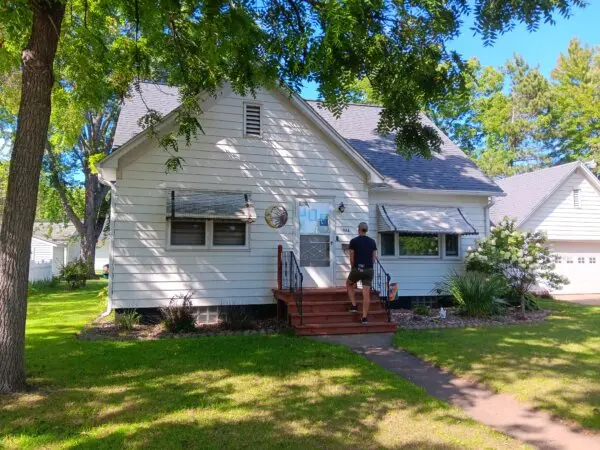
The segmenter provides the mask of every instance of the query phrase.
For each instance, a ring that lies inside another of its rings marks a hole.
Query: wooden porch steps
[[[295,330],[297,335],[305,336],[316,335],[351,334],[395,332],[396,324],[389,323],[387,311],[376,295],[372,294],[370,300],[369,320],[368,324],[362,324],[360,320],[362,315],[362,292],[356,289],[356,296],[359,313],[349,313],[350,304],[345,287],[337,288],[309,288],[303,290],[302,301],[302,324],[295,295],[285,290],[274,290],[274,295],[278,302],[278,309],[280,313],[280,319],[285,319]]]

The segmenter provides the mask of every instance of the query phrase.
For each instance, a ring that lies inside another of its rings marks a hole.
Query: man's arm
[[[350,258],[350,262],[351,268],[354,267],[354,249],[350,248],[349,251]]]
[[[372,257],[373,265],[375,265],[376,261],[377,250],[375,248],[372,253]]]

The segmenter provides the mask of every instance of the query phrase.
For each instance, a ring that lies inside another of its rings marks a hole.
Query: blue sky
[[[569,19],[557,18],[555,25],[542,24],[537,31],[530,33],[521,25],[497,39],[493,46],[485,47],[480,36],[474,36],[471,30],[472,22],[468,17],[463,25],[461,35],[449,44],[451,48],[457,51],[466,59],[476,56],[485,65],[499,66],[512,57],[514,53],[521,54],[531,66],[539,65],[541,72],[548,76],[555,65],[560,52],[566,52],[569,40],[573,37],[577,37],[584,43],[591,45],[600,45],[600,0],[591,0],[589,6],[584,9],[577,9]],[[317,99],[316,84],[306,85],[302,92],[303,97],[309,99]]]

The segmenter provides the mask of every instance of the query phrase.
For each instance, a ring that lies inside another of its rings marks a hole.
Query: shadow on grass
[[[29,324],[27,340],[27,365],[29,380],[37,388],[29,393],[3,398],[0,404],[0,446],[24,448],[220,448],[419,448],[456,450],[460,448],[516,448],[515,443],[465,419],[458,410],[424,395],[422,390],[341,347],[288,336],[239,336],[135,342],[97,341],[77,341],[73,335],[98,309],[98,302],[88,295],[68,293],[63,304],[59,295],[47,294],[32,299],[33,320]]]
[[[530,325],[475,329],[418,331],[398,330],[395,339],[396,345],[453,372],[473,376],[497,389],[513,393],[518,397],[561,417],[573,420],[586,427],[600,429],[600,307],[589,307],[553,301],[545,301],[542,306],[554,311],[545,323]]]

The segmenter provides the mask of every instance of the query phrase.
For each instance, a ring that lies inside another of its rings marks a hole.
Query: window
[[[242,222],[233,220],[229,220],[227,221],[217,221],[213,222],[213,232],[212,241],[214,246],[246,246],[246,224]]]
[[[459,257],[459,235],[445,235],[445,256],[450,257]]]
[[[585,262],[585,257],[578,257],[578,264],[584,264]]]
[[[261,118],[261,106],[256,104],[250,104],[244,103],[244,132],[245,136],[259,137],[262,135]]]
[[[416,234],[409,234],[399,233],[399,256],[439,256],[439,240],[438,235]]]
[[[596,264],[596,257],[590,257],[589,259],[589,263],[592,264]]]
[[[574,207],[579,209],[579,208],[583,207],[581,206],[580,189],[574,189],[573,192],[573,201]]]
[[[177,219],[170,220],[169,231],[169,246],[175,248],[191,247],[196,248],[200,247],[209,248],[247,248],[247,223],[237,220],[186,220]]]
[[[572,257],[566,257],[566,263],[569,264],[573,264],[573,262],[574,262]]]
[[[563,261],[562,256],[558,255],[555,255],[555,261],[557,264],[561,264]]]
[[[385,233],[380,233],[380,238],[381,256],[395,256],[395,233],[391,232],[387,232]]]
[[[206,246],[206,221],[183,221],[175,220],[171,221],[170,232],[170,244],[173,246]]]

